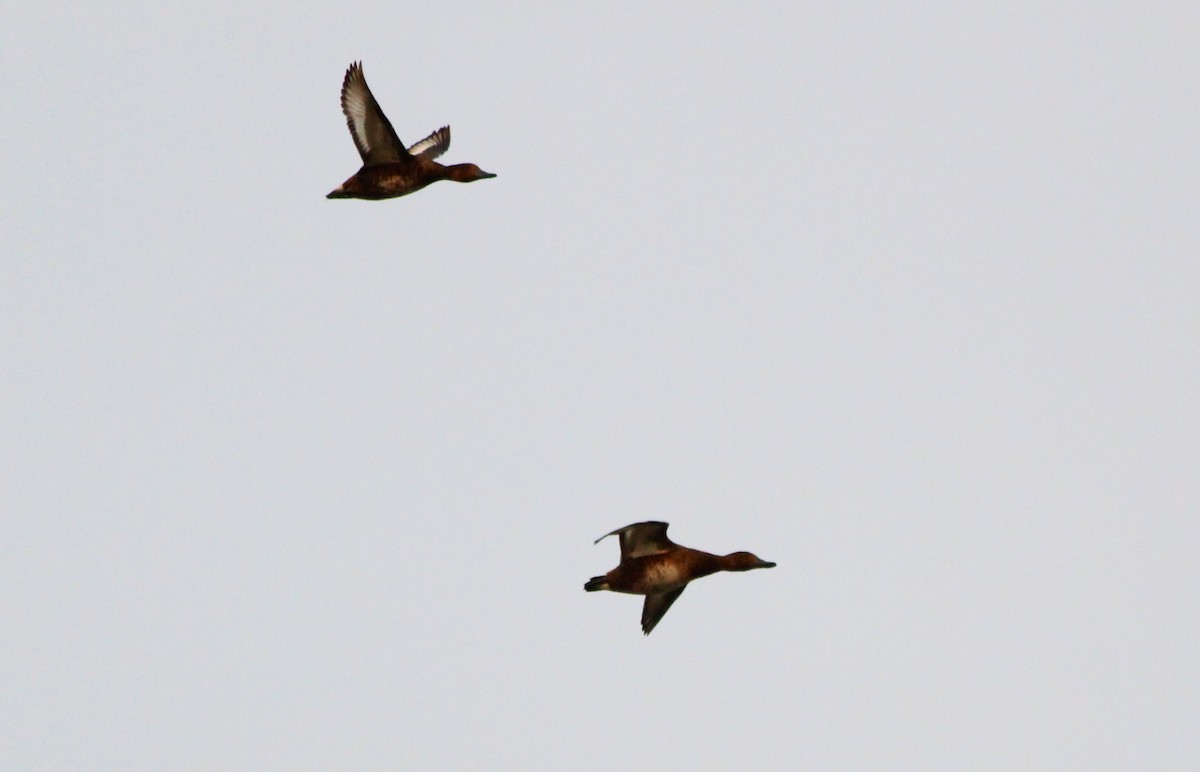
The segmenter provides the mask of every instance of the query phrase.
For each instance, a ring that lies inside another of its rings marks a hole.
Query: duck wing
[[[597,539],[596,543],[608,536],[619,535],[621,554],[621,563],[634,558],[663,553],[677,546],[665,535],[669,524],[664,522],[650,521],[628,525],[615,530]]]
[[[448,126],[444,126],[418,142],[409,147],[407,152],[414,157],[422,157],[428,160],[433,160],[440,156],[447,151],[450,143],[450,130]]]
[[[347,70],[341,92],[341,104],[351,135],[365,165],[397,162],[411,157],[367,86],[360,62],[354,62]]]
[[[686,588],[685,585],[666,593],[647,595],[644,602],[641,620],[644,635],[648,635]]]

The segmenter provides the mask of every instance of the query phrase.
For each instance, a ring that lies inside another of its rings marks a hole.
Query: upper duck
[[[466,182],[495,177],[470,163],[445,166],[433,161],[449,148],[450,132],[448,125],[439,129],[406,149],[369,89],[359,62],[350,65],[345,75],[341,93],[341,103],[351,135],[364,163],[358,172],[329,194],[326,198],[356,198],[377,200],[407,195],[439,180]]]
[[[722,556],[688,548],[673,543],[666,535],[669,523],[650,521],[628,525],[601,536],[596,542],[612,535],[619,535],[621,553],[620,564],[605,575],[593,577],[583,586],[586,591],[608,590],[618,592],[645,595],[641,623],[644,634],[648,635],[686,587],[689,581],[721,571],[740,571],[776,567],[775,563],[762,560],[749,552],[736,552]]]

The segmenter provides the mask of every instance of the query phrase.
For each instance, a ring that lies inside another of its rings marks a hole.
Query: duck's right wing
[[[687,587],[685,585],[666,593],[647,595],[644,602],[641,620],[643,632],[646,636],[651,632],[672,605]]]
[[[351,135],[365,165],[398,162],[410,156],[367,86],[360,62],[355,62],[347,69],[341,93],[341,104]]]

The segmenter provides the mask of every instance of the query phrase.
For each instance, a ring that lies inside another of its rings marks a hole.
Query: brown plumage
[[[439,180],[466,182],[495,177],[470,163],[445,166],[434,161],[449,148],[450,130],[447,125],[406,149],[367,86],[360,62],[350,65],[345,75],[341,93],[341,103],[353,141],[364,163],[358,172],[329,194],[326,198],[356,198],[377,200],[407,195]]]
[[[762,560],[748,552],[737,552],[722,556],[688,548],[675,544],[666,535],[668,523],[650,521],[629,525],[615,530],[597,540],[613,535],[619,535],[621,556],[619,565],[605,575],[594,577],[583,586],[587,592],[604,590],[645,595],[641,623],[644,634],[648,635],[691,581],[721,571],[738,571],[775,567],[775,563]]]

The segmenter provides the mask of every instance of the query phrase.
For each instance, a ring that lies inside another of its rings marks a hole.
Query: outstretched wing
[[[608,536],[619,535],[621,554],[621,562],[631,559],[665,552],[676,545],[665,535],[669,524],[664,522],[650,521],[628,525],[615,530],[597,539],[597,543]]]
[[[409,154],[368,88],[360,62],[355,62],[348,68],[344,80],[341,95],[341,103],[351,135],[365,165],[395,162],[408,158]]]
[[[647,595],[644,602],[641,620],[643,632],[646,636],[651,632],[672,605],[686,588],[686,584],[676,589],[665,593]]]
[[[447,151],[450,143],[450,130],[448,126],[444,126],[408,148],[408,153],[413,156],[419,156],[432,161]]]

